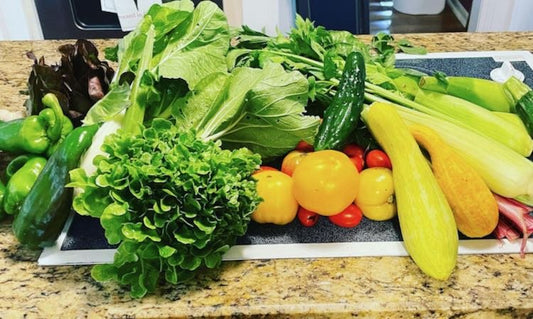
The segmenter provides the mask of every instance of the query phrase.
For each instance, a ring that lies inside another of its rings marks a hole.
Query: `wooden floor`
[[[466,27],[462,25],[455,15],[451,10],[447,4],[442,12],[437,15],[410,15],[401,13],[393,9],[393,1],[386,1],[370,0],[370,33],[374,34],[381,31],[389,33],[405,33],[450,32],[461,32],[466,31]]]

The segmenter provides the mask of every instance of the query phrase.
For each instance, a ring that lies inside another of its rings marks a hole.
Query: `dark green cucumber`
[[[522,119],[530,136],[533,137],[533,91],[529,91],[523,95],[518,101],[515,106],[516,112],[518,116]]]
[[[336,94],[331,103],[326,109],[324,113],[323,120],[316,135],[314,146],[315,150],[334,149],[340,149],[346,144],[349,138],[354,132],[362,110],[363,108],[365,80],[366,75],[364,58],[360,52],[352,52],[347,58]]]
[[[16,237],[21,244],[34,248],[52,245],[61,231],[69,214],[72,202],[72,188],[64,187],[70,180],[69,171],[77,167],[82,155],[91,144],[94,135],[98,129],[98,125],[79,127],[70,132],[51,156],[22,204],[19,212],[13,222],[13,230]]]

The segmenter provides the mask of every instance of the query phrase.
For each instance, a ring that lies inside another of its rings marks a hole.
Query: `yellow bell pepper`
[[[396,206],[394,194],[394,188],[392,172],[389,168],[381,167],[372,167],[363,170],[360,174],[360,181],[359,190],[354,203],[362,210],[364,216],[372,220],[382,221],[390,219],[396,216]]]
[[[258,195],[263,199],[251,216],[252,220],[258,223],[270,223],[278,225],[284,225],[293,221],[297,214],[298,204],[293,194],[293,182],[290,176],[280,171],[268,170],[254,174],[253,176],[257,181],[256,187]]]

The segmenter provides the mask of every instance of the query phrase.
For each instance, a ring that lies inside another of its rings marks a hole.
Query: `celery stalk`
[[[491,80],[470,77],[448,76],[442,79],[430,76],[425,76],[420,79],[419,84],[422,89],[445,93],[467,100],[489,110],[494,111],[508,112],[512,110],[513,104],[508,97],[504,89],[502,84]]]
[[[499,112],[493,111],[492,113],[497,116],[506,121],[511,125],[517,126],[520,130],[527,130],[527,129],[524,123],[519,116],[515,113]]]
[[[402,119],[408,124],[420,124],[428,126],[437,132],[450,146],[458,151],[470,165],[476,169],[493,192],[502,196],[512,198],[518,198],[522,201],[531,201],[533,197],[533,162],[502,144],[494,141],[469,129],[445,120],[394,104]]]
[[[416,77],[407,75],[404,75],[393,79],[393,81],[396,86],[400,92],[401,92],[407,97],[413,100],[419,90],[418,81]]]
[[[504,120],[492,112],[482,107],[463,99],[450,95],[436,92],[420,90],[415,98],[415,102],[439,112],[437,116],[446,119],[446,117],[452,118],[457,124],[462,125],[503,144],[509,147],[523,156],[529,156],[533,149],[533,141],[525,127],[514,125],[509,125],[508,121]]]

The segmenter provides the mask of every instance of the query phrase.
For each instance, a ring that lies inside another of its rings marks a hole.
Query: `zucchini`
[[[360,52],[354,51],[348,55],[336,94],[331,103],[326,109],[324,113],[323,120],[315,137],[315,141],[314,146],[315,150],[336,149],[340,149],[346,144],[356,128],[363,107],[365,82],[366,75],[364,57]]]
[[[524,124],[530,136],[533,137],[533,90],[526,84],[517,79],[516,77],[512,76],[503,84],[504,88],[506,92],[512,99],[514,103],[513,112],[517,114]]]
[[[72,202],[72,188],[65,187],[70,180],[69,171],[77,167],[81,156],[92,142],[92,138],[98,129],[98,125],[79,127],[70,132],[51,156],[36,180],[33,186],[23,202],[19,212],[13,222],[13,232],[20,243],[31,248],[43,247],[53,244],[60,232],[69,214]]]
[[[455,268],[458,250],[458,233],[453,213],[427,161],[414,138],[394,107],[390,104],[378,102],[374,102],[363,110],[361,115],[367,126],[378,142],[388,155],[392,163],[393,171],[393,180],[397,205],[397,212],[404,244],[408,253],[421,270],[431,277],[442,280],[447,279]]]

